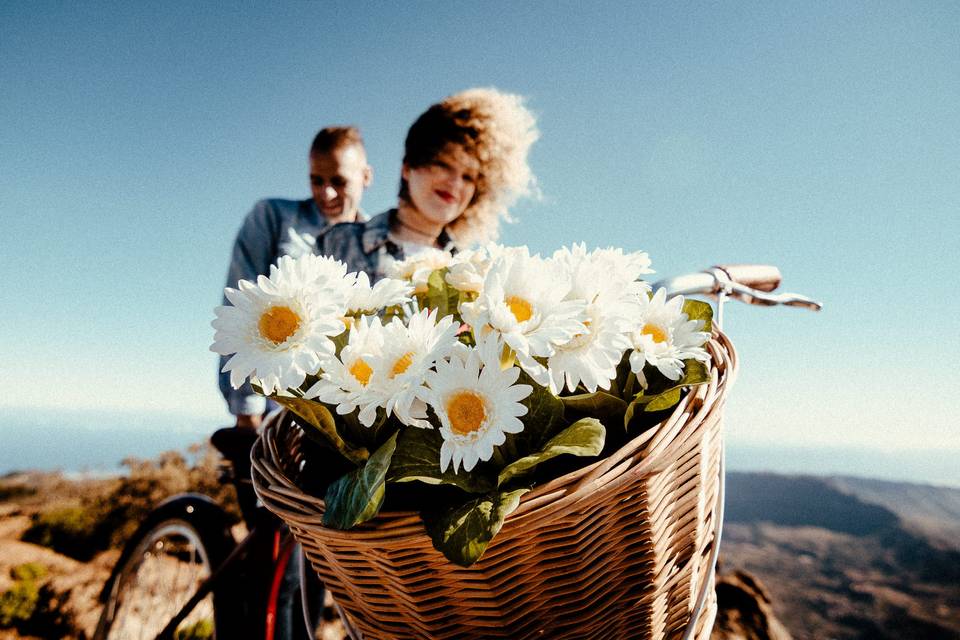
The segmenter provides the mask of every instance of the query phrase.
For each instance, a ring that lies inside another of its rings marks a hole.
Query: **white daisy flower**
[[[619,279],[626,282],[638,282],[642,276],[656,273],[651,267],[651,261],[647,253],[640,251],[625,254],[621,248],[609,248],[597,249],[589,254],[592,262],[603,265],[612,274]],[[640,283],[648,292],[650,288],[647,283]]]
[[[689,320],[687,315],[682,311],[683,297],[678,295],[666,301],[666,289],[660,288],[650,300],[641,296],[638,328],[631,335],[634,350],[629,359],[632,370],[645,385],[642,371],[646,362],[654,366],[665,376],[674,381],[680,379],[683,369],[683,360],[692,358],[709,363],[710,356],[702,346],[711,338],[709,333],[700,331],[704,324],[702,320]]]
[[[650,292],[650,284],[641,280],[642,276],[655,273],[650,267],[651,261],[647,253],[641,251],[624,254],[623,249],[610,247],[587,252],[585,243],[581,242],[568,247],[564,247],[554,252],[552,259],[574,270],[585,261],[592,265],[595,272],[604,274],[604,279],[616,281],[620,286],[629,288],[631,292],[640,295]]]
[[[289,282],[289,286],[297,286],[315,290],[314,295],[320,296],[320,291],[327,302],[334,303],[342,310],[340,316],[344,315],[347,302],[351,295],[357,274],[347,272],[346,264],[331,257],[306,254],[295,258],[291,256],[282,256],[270,269],[270,279],[282,284]]]
[[[239,282],[238,289],[226,288],[224,293],[231,304],[217,307],[212,325],[216,330],[211,350],[223,356],[233,355],[223,366],[223,372],[229,371],[232,386],[239,388],[248,377],[260,384],[266,395],[301,386],[307,375],[318,371],[321,360],[335,351],[330,337],[340,334],[344,329],[337,297],[333,290],[316,284],[323,280],[314,269],[288,258],[271,269],[271,276],[259,276],[256,284],[243,280]]]
[[[465,359],[455,358],[437,363],[435,371],[429,371],[426,375],[429,388],[424,394],[441,422],[440,431],[444,439],[440,453],[440,467],[442,473],[452,464],[456,473],[462,464],[464,471],[471,471],[478,462],[490,459],[496,446],[503,444],[506,433],[519,433],[524,429],[519,417],[527,414],[527,408],[520,402],[532,392],[531,385],[515,384],[521,371],[515,366],[502,370],[497,361],[491,362],[480,355],[482,350],[494,354],[500,350],[494,335],[481,340],[480,350],[472,348]],[[494,346],[486,349],[482,346],[485,342]]]
[[[456,336],[459,326],[450,315],[437,321],[437,311],[425,309],[411,316],[407,327],[397,318],[385,326],[382,350],[378,357],[370,387],[369,401],[385,408],[387,415],[395,415],[404,424],[425,428],[431,427],[426,420],[426,406],[420,398],[424,389],[423,384],[425,374],[439,360],[447,358],[459,343]]]
[[[552,262],[545,261],[538,256],[531,257],[524,247],[524,251],[501,255],[494,260],[484,280],[483,289],[475,301],[461,304],[461,312],[465,320],[480,335],[492,330],[515,352],[521,365],[538,383],[546,385],[549,381],[547,370],[533,358],[553,356],[557,345],[568,342],[575,336],[586,332],[586,303],[582,300],[565,300],[571,288],[569,273]]]
[[[643,291],[642,284],[636,281],[632,270],[612,268],[605,249],[587,253],[583,244],[556,252],[553,259],[568,272],[572,285],[567,300],[583,300],[586,304],[586,330],[565,343],[557,345],[555,353],[548,359],[551,392],[558,393],[565,387],[573,392],[581,382],[591,394],[599,388],[608,389],[624,352],[632,346],[628,334],[639,311],[639,296]]]
[[[449,252],[434,248],[425,248],[412,256],[400,261],[389,259],[385,261],[384,272],[389,278],[412,281],[416,293],[425,293],[428,288],[427,281],[432,272],[450,265],[452,257]]]
[[[413,285],[407,281],[390,278],[383,278],[374,285],[370,285],[369,278],[365,272],[358,272],[356,276],[356,280],[350,292],[346,305],[348,314],[352,315],[362,313],[373,314],[384,308],[405,303],[411,300],[410,296],[414,289]]]
[[[384,345],[384,331],[379,318],[362,316],[351,325],[348,341],[341,351],[339,358],[334,355],[322,361],[323,371],[320,380],[306,391],[305,397],[336,405],[336,412],[341,415],[349,414],[360,406],[359,420],[366,426],[372,425],[376,418],[377,403],[371,396],[370,382]]]
[[[471,250],[462,251],[454,255],[448,268],[449,270],[445,278],[449,285],[461,291],[477,294],[481,291],[484,280],[494,259],[503,255],[522,255],[530,253],[526,246],[516,247],[507,247],[493,243]]]
[[[475,293],[479,293],[482,287],[483,280],[490,263],[490,255],[486,247],[480,247],[476,249],[458,252],[453,258],[449,266],[449,270],[445,277],[447,284],[461,291]]]

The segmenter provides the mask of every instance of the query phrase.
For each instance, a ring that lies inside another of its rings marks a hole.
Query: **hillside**
[[[864,502],[881,506],[893,512],[902,519],[907,528],[928,538],[930,542],[942,548],[960,550],[960,489],[850,477],[831,477],[829,484],[844,493],[852,495]]]
[[[818,639],[960,639],[960,551],[950,533],[960,527],[960,490],[858,479],[733,473],[728,476],[727,509],[721,556],[720,608],[715,640],[774,638]],[[116,504],[116,499],[91,501],[92,496],[140,495],[143,503],[153,504],[165,494],[188,489],[187,478],[202,490],[208,490],[210,456],[199,451],[194,464],[170,454],[153,463],[133,463],[129,478],[70,480],[56,474],[17,474],[0,478],[0,596],[17,585],[12,571],[28,562],[43,566],[44,576],[39,582],[42,605],[36,619],[20,628],[34,637],[82,637],[92,629],[98,614],[94,599],[117,554],[116,548],[93,552],[83,548],[64,551],[73,557],[22,539],[43,513],[60,512],[77,505]],[[22,637],[9,627],[0,629],[0,640]],[[139,517],[137,503],[129,503],[125,512],[135,519]],[[339,638],[330,627],[328,638]]]
[[[923,638],[960,638],[960,552],[940,537],[960,524],[953,508],[960,499],[960,490],[855,479],[744,473],[728,475],[726,521],[721,555],[722,571],[745,570],[759,577],[768,589],[774,610],[796,639]],[[925,536],[924,531],[936,531],[936,537]]]

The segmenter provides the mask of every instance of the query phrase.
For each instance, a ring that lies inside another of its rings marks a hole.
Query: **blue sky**
[[[115,416],[127,411],[187,415],[204,431],[228,420],[215,384],[209,321],[219,300],[230,247],[241,219],[256,200],[266,196],[307,197],[306,148],[319,126],[350,122],[362,127],[376,176],[363,204],[373,214],[394,203],[405,129],[428,104],[469,86],[494,86],[527,96],[543,134],[530,156],[544,198],[519,204],[501,239],[545,252],[574,241],[646,250],[663,277],[723,262],[772,262],[782,267],[785,288],[813,295],[827,304],[821,315],[787,309],[729,308],[727,326],[741,353],[742,370],[727,411],[730,442],[960,450],[956,323],[960,182],[960,9],[952,3],[590,3],[331,3],[5,3],[0,4],[0,267],[6,278],[0,294],[0,379],[7,383],[0,414],[26,409],[72,420],[79,414]]]

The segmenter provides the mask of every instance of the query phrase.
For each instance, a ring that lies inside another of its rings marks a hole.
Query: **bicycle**
[[[274,638],[278,625],[278,601],[289,563],[300,559],[294,555],[295,542],[282,522],[257,503],[250,481],[249,451],[256,433],[229,427],[216,431],[210,441],[223,456],[219,480],[234,485],[243,520],[249,532],[239,543],[231,533],[231,519],[223,507],[206,495],[191,493],[175,495],[156,506],[126,544],[99,597],[104,605],[93,640],[118,640],[130,638],[156,638],[160,640],[184,640],[206,638]],[[316,619],[311,605],[322,603],[324,592],[321,582],[305,574],[301,561],[300,584],[303,628],[295,637],[312,638],[315,633],[307,631],[307,621]]]
[[[258,505],[250,481],[248,451],[253,438],[236,443],[237,429],[218,430],[212,441],[231,463],[226,478],[233,481],[250,534],[238,544],[230,533],[226,512],[208,497],[196,494],[178,495],[157,506],[128,543],[101,594],[105,606],[93,640],[134,637],[183,640],[204,637],[272,639],[275,615],[271,614],[286,565],[292,555],[294,541],[277,518]],[[717,326],[722,326],[723,306],[727,298],[762,306],[783,305],[819,310],[822,305],[798,294],[773,294],[782,280],[778,268],[767,265],[727,265],[654,283],[654,288],[665,286],[671,295],[703,295],[717,297]],[[301,554],[300,578],[303,603],[317,602],[324,589],[313,571],[306,568]],[[136,598],[142,590],[148,603],[164,604],[162,613],[158,606],[149,612],[163,625],[158,633],[150,635],[135,614],[146,606]],[[715,570],[723,516],[723,464],[721,455],[719,504],[710,569]],[[691,638],[708,594],[704,587],[700,592],[683,638]],[[159,564],[171,565],[164,570],[155,570],[159,577],[156,590],[140,578],[149,578],[150,569]],[[124,635],[122,623],[125,604],[137,636]],[[362,638],[346,616],[340,616],[348,635],[355,640]],[[244,573],[252,579],[231,584],[225,577]],[[293,419],[290,413],[275,412],[267,420]],[[159,602],[153,591],[180,596]],[[309,606],[304,605],[305,619],[310,619]],[[185,580],[178,571],[185,567],[188,571]],[[241,606],[241,615],[236,615],[238,602]],[[712,576],[703,585],[713,584]]]

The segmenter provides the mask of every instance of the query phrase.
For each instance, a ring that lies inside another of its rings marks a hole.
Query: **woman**
[[[330,227],[317,238],[317,253],[332,256],[346,262],[349,271],[365,271],[373,282],[383,277],[389,258],[400,260],[429,249],[461,250],[471,244],[497,239],[500,217],[508,218],[507,209],[519,196],[530,194],[535,181],[526,160],[529,149],[538,136],[535,118],[523,105],[521,97],[491,89],[474,88],[451,96],[432,106],[414,122],[407,134],[397,206],[365,222],[345,223]]]
[[[372,282],[381,279],[390,263],[433,249],[453,250],[497,238],[500,217],[507,218],[507,209],[519,197],[530,193],[535,183],[526,159],[529,149],[539,135],[534,116],[523,106],[521,97],[495,90],[475,88],[453,95],[432,106],[414,122],[407,134],[397,206],[365,222],[348,222],[329,227],[317,237],[316,253],[336,258],[346,263],[349,272],[364,271]]]

